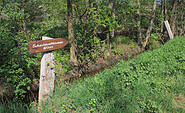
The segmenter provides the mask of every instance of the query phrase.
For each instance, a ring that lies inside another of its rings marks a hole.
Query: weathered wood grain
[[[168,21],[164,21],[164,23],[166,27],[168,34],[170,38],[171,39],[175,38],[174,37],[172,32]]]
[[[46,52],[42,53],[41,63],[40,76],[39,92],[39,104],[42,101],[46,100],[48,98],[49,94],[53,92],[54,88],[55,73],[54,66],[54,59],[55,61],[54,54],[51,52]],[[46,37],[42,37],[42,40],[47,40],[52,38]]]

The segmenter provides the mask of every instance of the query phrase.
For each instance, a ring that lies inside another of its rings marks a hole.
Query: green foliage
[[[66,76],[67,72],[68,72],[73,69],[72,68],[72,67],[69,62],[69,57],[70,59],[69,54],[70,56],[69,52],[62,50],[57,50],[59,51],[55,51],[54,53],[56,56],[55,71],[56,74],[62,78],[62,77]]]
[[[46,14],[44,18],[45,21],[48,22],[50,21],[51,22],[55,23],[57,25],[66,24],[67,16],[67,0],[53,0],[55,1],[47,0],[38,0],[36,1],[40,2],[41,5],[44,10],[45,10]]]
[[[150,41],[149,39],[150,44],[149,45],[151,49],[154,48],[161,46],[160,45],[158,42],[158,37],[159,39],[160,35],[159,33],[152,33],[150,37]]]
[[[150,112],[184,112],[184,108],[180,107],[185,105],[179,104],[174,103],[174,99],[178,94],[185,95],[184,89],[185,90],[184,84],[185,78],[184,79],[185,69],[185,57],[183,53],[185,52],[185,37],[180,37],[173,40],[171,40],[163,46],[153,51],[149,51],[138,56],[128,62],[122,61],[115,66],[111,69],[108,69],[92,77],[87,78],[83,81],[79,80],[75,83],[71,84],[65,83],[58,84],[52,97],[43,105],[42,109],[44,112],[47,108],[49,110],[48,112],[97,112]]]
[[[42,35],[53,37],[59,37],[67,39],[67,0],[25,0],[21,1],[17,0],[0,0],[0,56],[1,60],[0,65],[0,75],[1,79],[0,82],[7,86],[7,84],[17,97],[23,98],[25,93],[31,88],[26,85],[36,79],[39,79],[40,54],[34,55],[30,55],[28,52],[28,42],[31,41],[40,40]],[[113,38],[113,52],[120,55],[129,54],[128,50],[122,48],[130,47],[132,49],[137,49],[136,37],[137,31],[137,8],[135,0],[116,0],[115,5],[113,9],[109,8],[109,4],[108,0],[99,0],[86,2],[86,0],[73,0],[73,14],[75,37],[74,43],[78,46],[75,46],[78,59],[79,65],[88,65],[89,62],[96,62],[97,56],[106,56],[107,52],[108,44],[109,39],[106,34],[114,29],[115,35],[122,36]],[[180,56],[166,57],[172,54],[176,55],[176,53],[172,53],[160,58],[167,62],[156,64],[149,60],[145,60],[138,58],[138,60],[144,62],[134,63],[139,61],[135,61],[125,66],[135,70],[132,72],[128,72],[124,69],[120,69],[126,74],[126,78],[124,80],[127,86],[135,88],[135,85],[132,85],[132,80],[136,80],[138,74],[142,75],[152,76],[159,72],[161,76],[166,75],[170,76],[177,72],[181,75],[184,68],[182,64],[184,56]],[[160,34],[161,22],[165,16],[166,16],[170,23],[176,14],[176,34],[182,35],[184,32],[184,20],[183,13],[184,1],[180,0],[179,1],[174,15],[171,10],[174,3],[168,0],[166,2],[168,15],[164,15],[162,17],[161,10],[162,8],[158,8],[156,14],[154,25],[149,41],[149,45],[152,49],[158,46],[158,36],[164,36]],[[56,71],[58,75],[65,75],[68,71],[73,70],[69,62],[69,52],[61,51],[56,51]],[[152,6],[153,2],[146,0],[140,0],[141,8],[139,9],[141,13],[141,28],[142,34],[145,34],[150,22]],[[98,100],[93,98],[85,104],[91,111],[96,111]],[[108,101],[104,101],[109,104],[104,104],[107,110],[111,110],[114,105],[115,99],[111,99]],[[150,103],[155,111],[156,107],[153,103],[148,102],[143,103]],[[148,59],[148,57],[152,59],[157,59],[149,56],[144,56],[144,59]],[[162,66],[159,70],[153,69],[156,66]],[[142,109],[148,109],[145,105],[142,103]],[[161,3],[157,2],[157,7],[161,7]],[[182,59],[177,62],[171,59],[174,59]],[[172,67],[165,67],[167,63]],[[115,12],[115,18],[111,13]],[[158,58],[155,62],[160,62]],[[71,106],[76,106],[74,102]],[[163,51],[159,51],[157,55]],[[64,108],[68,105],[64,104]],[[134,75],[131,77],[128,75]]]
[[[0,113],[32,113],[32,112],[27,104],[21,103],[22,102],[17,102],[7,101],[9,100],[3,101],[1,99],[0,104]]]
[[[136,42],[130,38],[128,37],[122,36],[118,36],[114,38],[113,41],[113,47],[112,51],[116,54],[121,55],[126,55],[130,56],[133,54],[128,52],[130,51],[137,51],[138,48]]]
[[[76,47],[80,64],[92,62],[96,62],[97,55],[98,56],[100,56],[106,51],[104,50],[101,51],[101,48],[107,48],[107,45],[103,44],[103,43],[107,41],[107,38],[104,36],[98,36],[98,33],[102,34],[101,33],[110,31],[117,26],[117,22],[115,20],[114,22],[114,17],[108,12],[113,12],[108,6],[102,4],[104,3],[101,2],[96,2],[98,3],[91,8],[91,4],[86,4],[85,8],[89,9],[84,13],[84,16],[80,18],[77,18],[76,21],[74,29],[75,29],[75,35],[76,40],[75,41],[77,45],[77,47]],[[81,10],[84,10],[84,6],[80,6],[77,8],[81,8]],[[82,3],[80,2],[78,3],[75,4],[77,5],[81,5]]]
[[[32,1],[28,0],[24,1],[2,1],[1,7],[0,20],[0,44],[1,42],[0,48],[0,52],[1,52],[0,56],[1,60],[0,65],[0,74],[1,80],[0,82],[9,87],[6,93],[15,93],[15,99],[22,99],[26,96],[23,95],[31,88],[27,85],[34,80],[39,79],[40,63],[40,58],[41,54],[37,54],[31,55],[29,53],[28,42],[31,41],[40,40],[41,36],[45,35],[53,37],[67,37],[66,26],[58,27],[58,23],[52,19],[47,20],[47,16],[43,17],[45,12],[45,5],[43,8],[43,2],[39,1]]]
[[[1,82],[5,85],[9,86],[9,89],[13,90],[11,91],[5,93],[12,93],[12,91],[15,93],[15,99],[21,98],[20,99],[24,98],[24,94],[30,89],[27,85],[29,83],[34,79],[38,77],[40,61],[38,56],[29,54],[28,45],[28,41],[32,40],[37,39],[39,34],[38,29],[35,29],[31,21],[28,25],[26,21],[29,21],[31,15],[30,12],[28,14],[26,9],[22,9],[22,5],[28,6],[25,8],[31,7],[28,1],[23,4],[24,3],[17,2],[13,2],[9,1],[6,5],[5,3],[4,9],[1,16],[0,17],[1,20],[0,25],[0,44],[1,42],[0,49],[1,53],[0,56],[1,60],[0,67],[0,72]],[[34,3],[31,5],[35,5]],[[32,34],[35,33],[35,35]]]

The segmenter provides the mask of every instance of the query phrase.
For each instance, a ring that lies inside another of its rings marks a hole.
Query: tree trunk
[[[136,4],[137,6],[137,37],[138,41],[139,51],[141,51],[142,45],[142,36],[141,32],[140,19],[140,0],[137,0]]]
[[[161,17],[162,15],[161,24],[161,33],[163,33],[164,25],[164,10],[165,12],[164,6],[164,2],[166,1],[162,0],[161,1]]]
[[[185,25],[183,24],[181,25],[180,26],[180,31],[179,36],[180,36],[184,34],[183,31],[184,33],[185,31]],[[181,16],[181,19],[180,19],[183,23],[184,19],[183,15],[184,15],[183,13]],[[184,28],[184,31],[183,30]]]
[[[178,19],[176,19],[180,22],[178,26],[176,26],[180,29],[179,32],[179,36],[184,35],[185,35],[185,17],[184,19],[185,15],[185,7],[184,9],[185,5],[185,1],[183,0],[179,0],[178,3],[177,7],[178,7],[177,11]]]
[[[109,0],[109,8],[114,9],[115,5],[115,0]],[[114,36],[114,28],[112,29],[111,38],[115,37]],[[113,10],[112,14],[114,18],[114,22],[115,20],[115,12]]]
[[[169,20],[168,19],[167,10],[167,4],[166,0],[164,0],[164,5],[165,17],[165,21]]]
[[[143,48],[142,49],[144,50],[146,46],[150,36],[152,29],[155,17],[156,9],[157,4],[157,0],[154,0],[153,9],[153,14],[150,21],[150,24],[147,31],[146,36],[145,42],[143,44]]]
[[[175,34],[175,22],[177,17],[176,12],[176,10],[177,0],[173,0],[172,14],[171,16],[172,30],[173,35],[175,36],[176,32]]]
[[[109,32],[109,27],[108,29],[107,36],[107,40],[108,48],[107,55],[110,56],[112,45],[112,40],[114,36],[114,27],[111,32],[110,30]],[[114,8],[115,2],[114,0],[109,0],[109,8],[112,9]],[[111,17],[112,16],[112,14],[115,19],[115,14],[116,13],[112,12],[113,13],[109,12]]]
[[[75,65],[77,65],[77,61],[76,48],[75,40],[74,36],[73,25],[73,20],[72,5],[72,0],[67,0],[67,4],[68,18],[68,35],[69,41],[71,45],[70,50],[70,62],[71,62]]]
[[[110,48],[111,44],[110,39],[111,38],[109,29],[107,33],[106,32],[107,41],[108,49],[106,49],[107,55],[108,56],[110,56],[111,50],[111,46]]]

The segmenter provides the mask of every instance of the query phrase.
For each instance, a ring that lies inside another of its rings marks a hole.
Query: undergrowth
[[[122,112],[131,113],[145,112],[150,113],[156,112],[167,113],[175,113],[185,112],[184,108],[185,106],[185,76],[185,37],[178,37],[177,39],[171,40],[164,45],[159,47],[159,48],[139,55],[129,61],[120,61],[116,66],[111,69],[108,69],[92,77],[89,77],[84,80],[77,80],[71,84],[66,82],[64,83],[57,83],[55,86],[55,90],[53,94],[40,106],[39,111],[45,113],[55,112],[59,113],[66,112],[73,112],[77,113],[80,112],[87,113],[91,112],[100,113],[118,113]],[[30,110],[33,112],[38,112],[38,108],[34,102],[32,102]],[[2,103],[0,107],[4,109],[3,106],[6,105]]]
[[[108,69],[98,74],[93,77],[86,78],[85,80],[77,80],[76,83],[71,84],[67,83],[61,83],[56,86],[52,97],[51,97],[41,106],[41,111],[50,112],[104,112],[111,113],[130,112],[128,113],[135,112],[177,112],[177,113],[185,111],[184,109],[185,105],[183,102],[179,104],[174,100],[178,95],[185,96],[185,77],[184,79],[185,71],[185,37],[180,37],[173,40],[171,40],[163,46],[161,46],[157,49],[142,54],[127,62],[123,60],[114,67],[112,69]]]
[[[112,52],[113,52],[118,55],[126,55],[131,56],[132,54],[131,50],[132,51],[138,52],[136,51],[138,51],[138,47],[136,42],[132,39],[129,37],[117,36],[119,37],[115,37],[113,40],[113,45]]]
[[[0,103],[0,113],[32,113],[32,112],[28,105],[21,102],[15,102],[7,100],[1,100]]]

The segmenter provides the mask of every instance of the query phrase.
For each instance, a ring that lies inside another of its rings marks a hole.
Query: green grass
[[[55,91],[51,97],[41,107],[41,111],[48,112],[100,112],[106,113],[135,112],[166,112],[171,113],[178,112],[184,112],[185,102],[176,100],[174,99],[180,96],[182,100],[185,96],[185,37],[180,37],[170,41],[163,46],[159,48],[152,51],[149,51],[136,57],[128,62],[122,61],[114,67],[112,69],[108,69],[98,74],[93,77],[86,78],[85,80],[79,80],[75,83],[71,84],[67,83],[60,83],[55,87]]]
[[[32,113],[32,112],[28,105],[21,102],[15,102],[6,100],[6,101],[1,100],[0,103],[0,113]]]
[[[185,112],[184,108],[185,106],[185,53],[185,37],[179,37],[169,42],[155,50],[147,52],[137,56],[129,61],[123,61],[123,60],[114,67],[112,69],[108,69],[98,74],[93,77],[86,78],[85,80],[78,80],[72,84],[68,83],[57,83],[55,86],[55,90],[53,94],[40,107],[40,111],[43,113],[57,112],[59,113],[66,112],[87,113],[91,112],[100,113],[121,113],[119,112],[128,113],[147,112],[151,113],[155,112],[168,113],[181,113]],[[37,108],[36,103],[33,102],[31,108],[32,112],[37,112]]]

